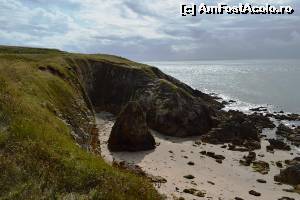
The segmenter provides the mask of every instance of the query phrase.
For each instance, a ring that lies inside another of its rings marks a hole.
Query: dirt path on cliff
[[[160,176],[166,179],[167,183],[156,186],[160,193],[167,195],[168,199],[177,199],[173,197],[183,197],[188,200],[197,199],[202,199],[229,200],[238,197],[248,200],[255,200],[259,199],[270,200],[276,200],[282,197],[289,197],[299,199],[300,195],[283,191],[285,189],[292,189],[287,185],[279,185],[274,182],[273,177],[281,170],[274,164],[278,161],[283,161],[288,159],[292,159],[299,154],[296,150],[289,151],[277,151],[273,154],[265,151],[268,142],[262,140],[262,149],[256,151],[257,156],[257,160],[262,160],[270,163],[270,171],[266,176],[254,171],[251,167],[243,166],[239,165],[239,160],[249,153],[230,151],[221,147],[221,145],[200,144],[200,145],[195,144],[197,137],[185,139],[166,137],[154,132],[153,133],[158,144],[159,144],[155,150],[142,152],[131,153],[127,152],[111,153],[107,148],[107,142],[112,127],[114,123],[114,117],[108,113],[103,113],[96,114],[100,137],[102,156],[106,161],[111,163],[113,160],[120,161],[125,161],[139,166],[147,173],[156,176]],[[201,151],[208,151],[225,156],[225,160],[221,164],[217,163],[215,159],[200,154]],[[191,188],[205,192],[205,197],[200,197],[189,194],[183,192],[184,189],[189,189]],[[258,197],[249,194],[250,189],[258,192],[262,195]],[[182,176],[193,175],[195,179],[187,179]],[[256,179],[263,179],[267,183],[258,183]]]

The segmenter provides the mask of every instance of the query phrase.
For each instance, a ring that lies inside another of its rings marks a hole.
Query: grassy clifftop
[[[0,178],[0,199],[115,199],[161,199],[158,193],[146,179],[127,172],[121,171],[106,164],[101,157],[91,153],[86,149],[93,150],[97,149],[97,142],[92,144],[95,139],[92,134],[94,120],[92,108],[83,85],[82,79],[78,78],[78,73],[72,68],[67,60],[90,59],[109,62],[126,67],[141,68],[146,66],[118,57],[106,55],[88,55],[72,54],[55,50],[11,47],[0,46],[0,53]]]

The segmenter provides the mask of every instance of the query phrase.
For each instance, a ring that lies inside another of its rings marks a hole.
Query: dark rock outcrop
[[[220,111],[217,112],[217,119],[218,123],[217,127],[213,128],[210,132],[202,137],[204,141],[215,144],[232,143],[234,147],[229,149],[232,150],[250,151],[261,148],[260,141],[260,134],[264,128],[274,128],[276,127],[272,121],[269,118],[262,114],[255,113],[248,115],[238,111],[229,110],[228,112]],[[235,146],[242,146],[246,148],[236,148]]]
[[[295,113],[285,114],[282,112],[278,112],[280,113],[274,114],[268,113],[267,115],[270,117],[272,117],[278,120],[296,121],[299,121],[300,119],[300,115]]]
[[[237,111],[229,111],[229,112],[225,114],[225,119],[220,119],[222,120],[217,128],[212,129],[207,135],[203,136],[204,141],[216,144],[228,143],[232,143],[236,145],[243,145],[244,142],[251,141],[259,141],[259,130],[251,120],[246,115],[241,112]]]
[[[287,135],[291,134],[293,130],[287,126],[283,124],[279,124],[279,126],[277,128],[276,134],[281,135],[286,137]]]
[[[153,137],[150,132],[146,122],[146,118],[142,109],[137,102],[129,102],[121,112],[116,121],[112,129],[110,137],[108,141],[108,146],[111,151],[132,151],[149,150],[155,148],[155,141]]]
[[[295,157],[294,159],[290,160],[285,160],[285,164],[288,165],[285,169],[281,170],[279,175],[276,175],[274,178],[275,181],[292,185],[299,185],[300,183],[300,157]]]
[[[295,145],[298,145],[299,147],[300,143],[300,126],[299,126],[295,128],[288,128],[290,127],[283,125],[285,124],[280,124],[277,129],[276,134],[277,134],[288,139],[288,140],[293,141],[291,142]]]
[[[247,116],[248,120],[255,124],[255,126],[259,129],[260,133],[264,128],[268,128],[272,129],[276,127],[276,126],[270,119],[270,118],[265,115],[264,115],[261,113],[255,113],[251,114]]]
[[[297,185],[300,184],[300,163],[299,163],[292,166],[290,166],[285,169],[280,171],[280,174],[274,177],[274,180],[280,182],[289,184],[293,185]]]
[[[194,96],[190,93],[166,80],[162,79],[158,79],[152,83],[149,87],[139,94],[137,98],[144,109],[147,113],[147,121],[150,127],[158,131],[167,135],[183,137],[185,136],[202,135],[208,132],[214,125],[213,117],[214,113],[212,109],[201,99]]]
[[[290,151],[291,149],[291,147],[287,144],[282,141],[274,139],[269,139],[270,147],[268,148],[282,150]]]

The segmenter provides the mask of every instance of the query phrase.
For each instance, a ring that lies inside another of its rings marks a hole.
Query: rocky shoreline
[[[299,145],[300,127],[288,127],[283,124],[286,120],[291,121],[300,121],[300,116],[296,114],[286,114],[282,111],[270,113],[266,107],[251,108],[248,114],[234,110],[225,111],[223,108],[236,102],[232,100],[227,101],[215,96],[203,93],[165,74],[155,67],[130,68],[110,63],[91,62],[91,73],[87,75],[94,81],[86,87],[92,103],[98,112],[106,111],[118,116],[110,134],[107,145],[112,152],[129,151],[133,152],[138,151],[153,150],[158,145],[156,139],[148,130],[153,130],[165,136],[181,138],[198,137],[198,143],[221,145],[223,149],[234,152],[246,152],[250,154],[239,159],[240,165],[250,166],[256,171],[262,174],[269,174],[270,163],[260,160],[253,159],[253,151],[262,150],[261,142],[266,141],[265,151],[272,154],[276,151],[291,151],[293,145]],[[298,165],[286,165],[286,169],[276,175],[275,181],[291,184],[285,177],[291,174],[297,175]],[[217,163],[222,164],[224,158],[214,152],[202,151],[202,155],[215,159]],[[276,139],[272,138],[265,139],[266,135],[263,134],[265,129],[278,131],[275,132]],[[140,167],[131,167],[123,162],[123,164],[114,164],[135,171],[141,174]],[[185,190],[190,194],[198,196],[201,192],[197,190]],[[256,191],[249,191],[249,195],[260,196]],[[283,167],[282,161],[277,161],[276,165]],[[292,182],[296,189],[299,183]]]
[[[290,192],[296,192],[295,187],[283,184],[273,178],[279,175],[281,170],[293,164],[293,158],[300,154],[294,149],[290,151],[275,150],[274,152],[267,151],[268,141],[263,138],[261,140],[261,148],[249,152],[247,151],[231,150],[231,144],[211,144],[201,141],[201,136],[182,138],[166,136],[151,131],[156,141],[157,145],[155,150],[131,152],[112,152],[107,148],[107,144],[111,130],[114,125],[116,118],[104,113],[99,113],[97,117],[101,142],[102,155],[106,161],[125,170],[133,171],[140,175],[148,177],[162,194],[166,195],[167,199],[196,199],[203,195],[212,199],[244,199],[255,199],[252,194],[260,193],[260,199],[280,199],[283,197],[288,197],[292,199],[297,199],[299,194]]]

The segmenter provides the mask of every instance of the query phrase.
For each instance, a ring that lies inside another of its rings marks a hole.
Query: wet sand
[[[293,158],[300,153],[295,149],[291,151],[283,151],[276,150],[274,154],[265,151],[268,141],[262,140],[262,149],[255,151],[257,155],[263,154],[264,157],[257,156],[257,160],[262,160],[270,163],[270,171],[266,176],[254,171],[251,167],[241,166],[239,162],[247,152],[237,152],[221,148],[222,145],[216,145],[206,144],[196,145],[197,137],[187,138],[183,139],[164,136],[153,131],[152,132],[158,145],[156,149],[151,151],[137,152],[133,153],[129,152],[111,153],[107,148],[107,142],[112,127],[114,123],[114,117],[108,113],[103,112],[96,115],[100,136],[102,156],[110,164],[113,160],[118,161],[125,161],[139,166],[147,173],[156,176],[160,176],[166,179],[168,183],[160,184],[155,184],[159,192],[166,195],[170,199],[174,199],[174,197],[183,197],[188,200],[197,199],[204,199],[229,200],[238,197],[248,200],[264,199],[265,200],[276,200],[284,196],[293,198],[300,199],[300,195],[283,191],[283,189],[290,189],[293,187],[286,185],[279,185],[274,182],[273,177],[281,171],[275,164],[276,161],[282,161]],[[201,151],[211,151],[226,157],[222,164],[217,163],[214,159],[200,154]],[[205,197],[199,197],[189,194],[183,193],[183,189],[189,189],[192,188],[206,192]],[[261,197],[256,197],[249,194],[250,189],[261,193]],[[192,181],[183,177],[190,174],[195,177]],[[256,179],[264,179],[268,183],[258,183]],[[194,165],[187,165],[189,161],[194,162]],[[290,155],[291,152],[295,155]]]

